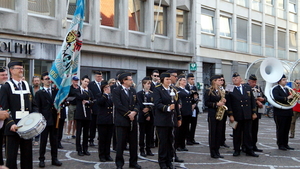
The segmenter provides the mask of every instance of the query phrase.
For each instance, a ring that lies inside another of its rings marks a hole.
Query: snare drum
[[[41,113],[33,112],[35,113],[31,113],[21,119],[17,124],[17,126],[21,127],[17,130],[17,132],[21,138],[26,139],[31,139],[36,136],[40,134],[45,129],[46,125],[46,121],[44,117]]]

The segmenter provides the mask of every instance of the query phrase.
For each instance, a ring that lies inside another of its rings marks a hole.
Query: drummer
[[[44,166],[45,168],[45,158],[46,148],[48,137],[49,134],[49,138],[51,147],[52,165],[59,166],[63,165],[62,164],[57,158],[58,150],[58,130],[56,127],[57,111],[54,106],[54,100],[58,90],[56,89],[51,87],[51,84],[48,72],[44,72],[41,77],[41,81],[43,85],[43,89],[40,90],[36,92],[35,96],[35,100],[41,114],[45,117],[47,124],[46,128],[43,131],[40,136],[40,140],[39,159],[39,167],[43,168]]]
[[[23,76],[24,70],[22,61],[11,61],[8,65],[10,76],[11,77],[1,88],[0,93],[1,97],[0,100],[0,104],[4,110],[10,110],[11,116],[5,120],[4,126],[5,128],[4,134],[6,137],[6,166],[11,169],[17,169],[17,158],[19,146],[20,146],[20,161],[21,168],[31,169],[33,168],[32,151],[32,141],[21,138],[16,132],[18,128],[17,124],[20,119],[31,112],[37,111],[36,105],[32,101],[32,96],[29,90],[29,86],[27,82],[21,80]]]

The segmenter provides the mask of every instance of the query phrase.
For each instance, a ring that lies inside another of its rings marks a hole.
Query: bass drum
[[[26,139],[31,139],[36,136],[40,134],[45,129],[46,125],[46,121],[44,117],[41,113],[33,112],[35,113],[31,113],[21,119],[17,124],[17,126],[21,127],[17,130],[17,132],[21,138]]]

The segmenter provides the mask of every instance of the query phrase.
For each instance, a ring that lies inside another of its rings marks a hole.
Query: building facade
[[[78,74],[79,76],[87,74],[93,78],[93,71],[98,70],[102,71],[105,79],[114,78],[117,71],[123,70],[132,72],[135,83],[140,87],[139,82],[143,77],[151,74],[152,70],[157,69],[162,72],[171,69],[176,69],[180,73],[187,73],[189,70],[189,63],[193,62],[195,55],[195,2],[187,0],[102,0],[94,1],[86,0],[83,34],[83,44],[80,56],[80,66]],[[76,7],[76,0],[24,0],[20,1],[14,0],[2,0],[0,3],[0,65],[5,66],[10,60],[22,60],[25,64],[25,76],[28,81],[34,75],[38,76],[44,71],[49,71],[69,27],[74,12]]]

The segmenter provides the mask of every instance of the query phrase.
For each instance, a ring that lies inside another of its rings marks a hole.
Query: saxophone
[[[223,118],[225,111],[228,110],[227,106],[223,105],[224,106],[220,106],[217,108],[216,119],[217,120],[221,121]],[[225,91],[223,87],[220,87],[220,91],[221,97],[220,101],[222,101],[225,97]]]

